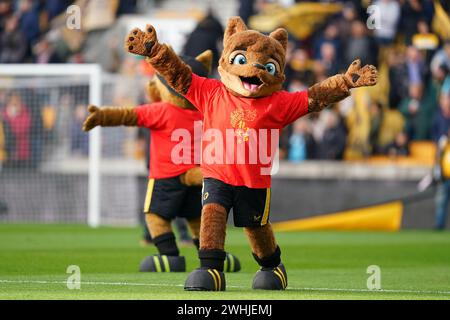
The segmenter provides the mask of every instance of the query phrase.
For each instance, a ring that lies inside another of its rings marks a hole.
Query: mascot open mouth
[[[255,76],[256,77],[239,77],[242,83],[243,87],[247,90],[251,92],[256,92],[263,84],[263,83],[259,78]]]

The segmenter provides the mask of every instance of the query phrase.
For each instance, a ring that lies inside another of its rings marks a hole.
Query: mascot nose
[[[261,64],[257,63],[254,63],[253,66],[259,69],[264,70],[265,70],[265,66]]]

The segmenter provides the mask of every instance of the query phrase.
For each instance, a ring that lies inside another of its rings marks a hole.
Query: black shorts
[[[193,186],[189,187],[182,184],[179,177],[160,179],[149,179],[148,187],[144,207],[144,212],[147,213],[151,212],[160,216],[166,219],[171,220],[177,217],[182,217],[188,219],[188,220],[200,217],[202,208],[201,201],[201,186]]]
[[[233,216],[235,227],[245,227],[262,226],[268,223],[270,211],[270,202],[271,192],[270,188],[264,189],[249,188],[244,186],[233,186],[216,179],[210,178],[205,178],[204,181],[202,199],[202,204],[216,203],[224,207],[227,211],[228,214],[233,207]]]

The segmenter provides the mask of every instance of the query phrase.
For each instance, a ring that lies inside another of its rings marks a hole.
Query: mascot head
[[[172,88],[168,84],[162,76],[157,73],[148,84],[148,93],[152,102],[166,102],[184,109],[191,109],[196,110],[194,106],[186,99]],[[179,56],[183,61],[189,65],[194,73],[200,76],[207,77],[211,71],[212,63],[212,52],[208,50],[194,58],[186,56]]]
[[[269,96],[276,91],[280,90],[285,79],[284,71],[286,54],[286,49],[288,41],[288,35],[285,29],[279,28],[267,36],[253,30],[248,30],[244,22],[238,17],[234,17],[229,20],[224,37],[224,49],[219,62],[218,70],[220,74],[222,83],[234,94],[241,97],[256,98]]]

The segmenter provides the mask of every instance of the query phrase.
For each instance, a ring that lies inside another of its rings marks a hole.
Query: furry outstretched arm
[[[138,119],[137,113],[133,107],[106,107],[100,108],[92,105],[88,107],[89,114],[83,125],[83,131],[89,131],[97,126],[103,126],[107,127],[112,126],[118,126],[122,125],[129,126],[136,126]]]
[[[163,76],[171,87],[184,96],[188,91],[191,83],[192,73],[192,69],[184,62],[183,62],[171,48],[165,44],[160,44],[158,41],[155,29],[152,25],[147,25],[145,31],[136,28],[132,30],[125,40],[125,49],[131,53],[147,57],[147,61],[151,64],[156,71]]]
[[[366,65],[361,68],[361,60],[355,60],[349,67],[346,73],[333,76],[321,82],[314,85],[308,89],[308,104],[309,112],[318,112],[324,109],[331,104],[338,102],[350,95],[350,89],[365,86],[372,86],[376,84],[378,79],[378,73],[376,68],[371,65]]]

